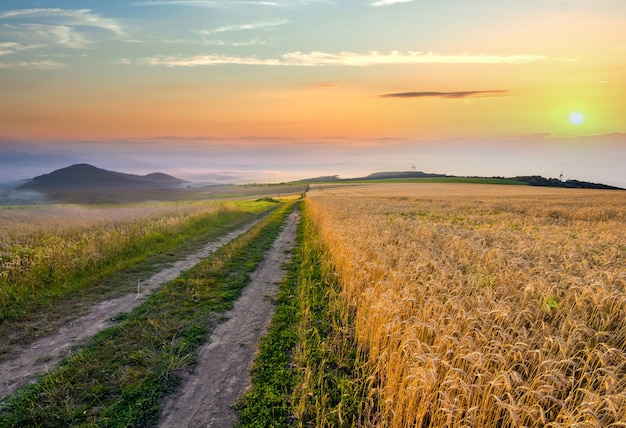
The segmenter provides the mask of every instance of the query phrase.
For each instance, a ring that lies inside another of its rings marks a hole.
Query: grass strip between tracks
[[[277,298],[277,307],[268,334],[261,341],[258,354],[252,370],[252,387],[239,401],[236,406],[239,418],[238,423],[239,427],[280,426],[355,426],[363,423],[357,409],[361,408],[355,401],[362,399],[365,386],[355,369],[358,358],[353,326],[354,320],[340,296],[341,287],[332,269],[329,257],[314,226],[308,218],[305,204],[302,220],[298,229],[298,244]]]
[[[163,398],[174,391],[180,382],[180,373],[194,364],[197,350],[209,337],[212,329],[219,321],[222,313],[230,308],[249,279],[249,275],[263,259],[265,253],[277,236],[287,215],[293,210],[293,202],[282,206],[248,232],[223,247],[192,269],[164,286],[144,303],[129,313],[118,316],[120,324],[100,332],[84,347],[66,360],[58,367],[42,377],[39,382],[17,391],[0,404],[0,426],[70,426],[141,427],[152,426],[157,423]]]

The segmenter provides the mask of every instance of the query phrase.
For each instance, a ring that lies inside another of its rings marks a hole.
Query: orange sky
[[[541,134],[576,137],[626,132],[626,3],[621,0],[534,0],[506,2],[491,0],[433,2],[386,0],[347,2],[337,0],[263,1],[113,1],[104,3],[89,0],[76,10],[70,1],[59,1],[55,8],[41,8],[36,0],[0,8],[0,138],[7,140],[93,140],[151,138],[158,136],[236,138],[250,136],[310,139],[338,136],[354,139],[398,138],[428,141],[462,138],[484,139]],[[585,118],[581,124],[572,124],[568,117],[578,111]]]

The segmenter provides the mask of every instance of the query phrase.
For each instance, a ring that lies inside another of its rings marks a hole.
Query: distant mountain
[[[154,173],[143,176],[110,171],[87,164],[76,164],[34,178],[22,185],[20,189],[36,190],[44,192],[76,190],[139,190],[173,188],[180,188],[186,181],[161,173]]]

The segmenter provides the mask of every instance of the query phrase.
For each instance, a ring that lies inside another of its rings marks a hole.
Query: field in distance
[[[210,186],[194,188],[194,187],[175,189],[117,189],[63,190],[46,192],[45,194],[32,192],[25,193],[15,192],[0,192],[0,205],[11,205],[39,203],[96,204],[123,204],[153,201],[193,201],[231,199],[247,200],[257,198],[281,198],[287,196],[300,194],[306,190],[306,184],[285,184],[228,185]]]
[[[626,417],[626,192],[460,184],[383,184],[317,188],[307,193],[306,210],[328,251],[328,262],[335,270],[341,286],[340,302],[348,319],[352,319],[357,344],[355,384],[368,384],[362,397],[342,397],[339,403],[323,391],[305,391],[318,397],[304,413],[312,415],[334,415],[351,405],[360,424],[398,427],[489,426],[623,426]],[[331,384],[335,374],[330,367],[324,378],[325,385]],[[331,402],[334,408],[319,407]]]

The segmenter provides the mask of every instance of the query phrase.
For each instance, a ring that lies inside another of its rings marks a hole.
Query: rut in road
[[[244,289],[232,309],[224,315],[229,319],[216,327],[207,343],[199,349],[198,361],[176,395],[165,401],[160,427],[231,427],[236,420],[236,415],[231,407],[248,386],[250,382],[250,371],[257,348],[256,344],[259,338],[266,333],[275,308],[273,301],[278,292],[278,285],[285,275],[285,264],[289,262],[296,238],[296,230],[300,215],[296,209],[288,218],[285,226],[259,266],[250,276],[250,282]]]
[[[59,329],[56,333],[42,338],[31,344],[17,349],[17,356],[0,363],[0,397],[6,396],[17,388],[26,384],[55,366],[64,358],[70,354],[72,349],[92,337],[101,330],[114,324],[111,318],[122,312],[127,312],[144,302],[155,289],[167,282],[176,278],[183,272],[191,268],[219,248],[247,231],[262,220],[258,219],[238,229],[227,234],[217,241],[209,243],[200,250],[174,263],[169,267],[158,272],[139,284],[139,291],[127,294],[118,298],[102,301],[92,307],[89,313],[72,321]]]

